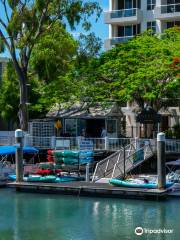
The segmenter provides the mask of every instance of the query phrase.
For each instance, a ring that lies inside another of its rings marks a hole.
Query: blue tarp
[[[0,155],[8,155],[15,154],[16,150],[17,147],[15,146],[0,146]],[[23,146],[23,153],[35,154],[39,152],[36,148],[32,147],[25,146],[24,148]]]

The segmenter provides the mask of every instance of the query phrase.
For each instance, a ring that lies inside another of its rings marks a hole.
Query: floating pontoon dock
[[[147,199],[154,199],[156,200],[161,199],[165,199],[168,195],[168,190],[149,189],[131,188],[127,188],[115,187],[107,183],[100,183],[84,182],[80,182],[58,183],[40,183],[21,182],[17,183],[9,183],[8,185],[16,188],[16,191],[39,193],[52,193],[69,195],[84,196],[107,197],[118,198]]]

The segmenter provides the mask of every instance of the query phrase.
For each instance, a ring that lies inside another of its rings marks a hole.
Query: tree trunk
[[[20,126],[23,131],[27,131],[28,129],[28,116],[27,99],[27,79],[24,79],[24,81],[21,81],[20,84],[20,99],[19,110],[18,115],[20,123]]]
[[[16,59],[15,53],[13,52],[11,53],[14,66],[18,77],[20,89],[20,101],[18,115],[20,126],[20,127],[23,131],[27,131],[28,129],[28,111],[27,104],[28,100],[27,91],[27,84],[28,80],[27,73],[27,67],[23,67],[19,65],[18,61]]]

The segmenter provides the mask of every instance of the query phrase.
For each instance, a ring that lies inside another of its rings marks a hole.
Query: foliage
[[[14,67],[15,68],[19,83],[20,91],[19,118],[22,129],[27,130],[28,115],[27,110],[27,84],[30,79],[28,80],[29,66],[31,55],[37,43],[42,45],[47,43],[38,42],[40,38],[45,35],[48,39],[48,34],[54,26],[55,28],[58,21],[60,26],[64,26],[69,25],[72,30],[73,28],[82,21],[82,25],[85,30],[89,30],[91,25],[87,19],[95,12],[97,17],[101,14],[101,9],[97,2],[76,0],[45,0],[47,1],[37,0],[30,1],[24,0],[18,0],[14,1],[10,0],[0,0],[1,15],[0,18],[0,50],[3,50],[5,45],[11,56]],[[1,18],[5,15],[5,19]],[[50,39],[46,40],[50,43]],[[42,56],[38,57],[42,60]],[[49,62],[50,66],[51,62]]]
[[[126,43],[118,45],[111,50],[101,55],[99,59],[94,60],[84,74],[84,78],[89,85],[88,90],[88,94],[91,93],[92,99],[98,100],[115,101],[119,102],[134,101],[141,107],[143,108],[144,104],[147,103],[158,110],[163,104],[162,98],[174,98],[178,97],[178,93],[177,89],[180,89],[180,82],[177,76],[177,69],[173,67],[173,58],[175,55],[179,56],[180,43],[179,38],[180,33],[172,30],[161,37],[147,32],[134,38]]]
[[[43,80],[47,83],[51,82],[57,79],[59,75],[64,75],[70,69],[73,62],[73,59],[76,53],[78,44],[72,37],[69,33],[67,33],[63,26],[58,23],[56,23],[51,29],[48,33],[43,34],[35,46],[32,52],[30,63],[31,69],[38,75],[39,79]]]

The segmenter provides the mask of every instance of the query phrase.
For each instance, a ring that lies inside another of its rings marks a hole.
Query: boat
[[[64,175],[57,177],[53,175],[42,176],[40,175],[34,174],[36,175],[30,175],[27,177],[23,177],[23,181],[30,182],[36,182],[53,183],[69,182],[76,181],[80,181],[84,180],[84,178],[77,176],[62,176]],[[16,179],[16,175],[12,175],[14,174],[8,176],[8,180],[13,181],[17,180]]]
[[[32,175],[28,176],[26,181],[29,182],[41,182],[50,183],[54,183],[56,180],[56,176],[49,175],[47,176],[35,175]]]
[[[84,178],[77,176],[60,176],[56,178],[56,183],[67,182],[77,181],[81,181],[85,179]]]
[[[143,180],[135,179],[131,179],[124,181],[119,179],[113,178],[109,180],[109,183],[115,186],[123,187],[134,188],[141,188],[154,189],[158,188],[158,186],[157,182],[144,182]],[[166,188],[172,187],[171,186],[175,183],[170,182],[166,182]]]

